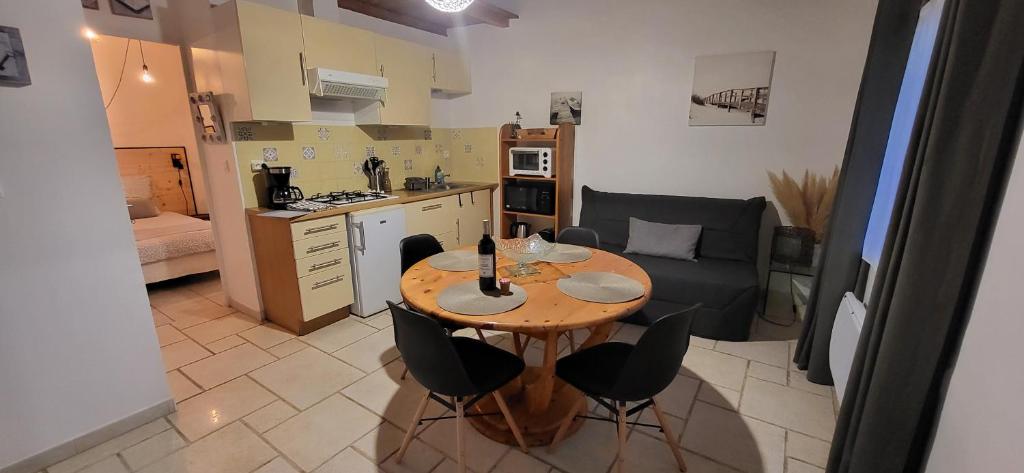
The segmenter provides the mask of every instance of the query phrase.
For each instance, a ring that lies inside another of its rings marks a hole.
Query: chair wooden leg
[[[513,417],[503,396],[499,391],[494,391],[492,394],[500,410],[505,418],[508,425],[521,449],[525,453],[530,453],[521,432]]]
[[[662,429],[663,433],[681,472],[687,472],[687,467],[675,436],[668,423],[665,418],[664,414],[658,405],[656,399],[651,399],[654,412]]]
[[[424,395],[417,409],[413,419],[404,437],[403,442],[396,456],[396,463],[401,464],[403,457],[415,435],[415,432],[423,416],[429,401],[430,392],[428,390]]]
[[[487,341],[481,329],[477,328],[475,330],[477,335],[480,340],[486,343]]]
[[[576,343],[575,339],[574,332],[573,330],[570,330],[566,332],[570,345],[571,353],[575,353],[576,351]]]
[[[624,466],[625,452],[627,437],[627,423],[625,403],[620,402],[618,405],[617,419],[618,429],[618,454],[616,460],[616,471],[619,473],[624,473]]]
[[[554,453],[556,447],[563,439],[574,419],[576,415],[581,409],[585,409],[586,403],[586,398],[582,396],[570,410],[568,414],[559,427],[551,443],[548,445],[547,450],[550,453]]]
[[[462,399],[458,399],[456,402],[457,420],[457,445],[458,467],[458,473],[466,473],[465,434],[464,404]]]
[[[408,369],[409,368],[405,367],[400,377],[400,380],[405,380],[407,376],[408,372]]]
[[[513,333],[514,348],[518,357],[522,358],[525,351],[525,346],[523,345],[523,341],[519,333]]]

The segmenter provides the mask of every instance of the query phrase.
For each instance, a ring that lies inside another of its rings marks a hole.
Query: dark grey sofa
[[[653,286],[651,302],[639,313],[630,318],[629,322],[647,324],[666,314],[699,303],[703,304],[692,326],[692,333],[705,338],[736,341],[747,340],[759,299],[759,283],[757,267],[759,229],[766,201],[761,197],[744,200],[600,192],[584,186],[582,190],[582,206],[579,225],[593,229],[599,233],[601,249],[618,254],[640,265],[650,276]],[[698,245],[696,262],[633,254],[623,254],[628,238],[630,216],[653,222],[676,224],[700,224],[703,228]]]

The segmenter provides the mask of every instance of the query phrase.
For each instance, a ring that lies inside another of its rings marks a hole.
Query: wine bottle
[[[496,247],[491,235],[491,226],[489,220],[483,220],[483,235],[478,245],[479,269],[479,286],[482,292],[494,291],[496,288]]]

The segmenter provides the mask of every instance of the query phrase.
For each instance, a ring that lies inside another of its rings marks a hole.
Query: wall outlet
[[[262,167],[265,163],[265,161],[261,160],[251,160],[250,163],[250,168],[252,172],[260,172],[262,171]]]

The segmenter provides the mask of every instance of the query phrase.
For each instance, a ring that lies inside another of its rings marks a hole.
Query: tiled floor
[[[193,472],[228,473],[455,472],[454,421],[441,421],[422,426],[402,465],[393,459],[422,390],[413,379],[399,380],[403,365],[394,346],[388,313],[367,319],[349,318],[305,337],[296,337],[272,325],[259,325],[224,306],[216,275],[162,285],[149,293],[170,386],[178,411],[46,469],[47,473]],[[822,473],[836,416],[831,389],[808,383],[789,361],[796,342],[784,340],[794,332],[761,323],[756,329],[756,342],[730,343],[694,338],[675,381],[660,399],[682,443],[690,472]],[[488,440],[468,429],[468,467],[476,473],[607,472],[616,456],[614,425],[589,421],[552,455],[537,447],[528,455]],[[629,435],[626,470],[636,472],[676,472],[674,461],[658,430],[636,427]],[[644,328],[621,324],[612,337],[635,342]],[[528,349],[528,364],[537,364],[542,356],[538,347]],[[507,348],[510,337],[493,333],[491,342]],[[644,412],[641,421],[655,422],[651,412]],[[443,414],[434,404],[427,416]]]

